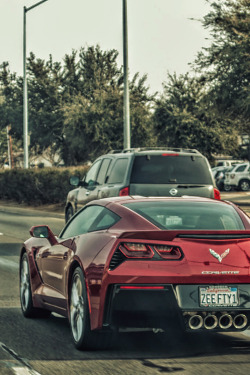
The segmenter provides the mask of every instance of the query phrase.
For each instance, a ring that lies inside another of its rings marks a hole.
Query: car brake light
[[[220,191],[218,189],[214,188],[214,199],[219,200],[221,199]]]
[[[129,186],[124,188],[119,191],[119,196],[128,196],[129,194]]]
[[[177,153],[163,153],[162,156],[179,156],[179,154]]]
[[[177,260],[181,258],[182,256],[182,254],[179,248],[175,246],[163,245],[155,245],[154,248],[159,255],[163,258],[166,259],[170,259]]]
[[[136,243],[123,243],[120,247],[120,249],[124,255],[128,258],[152,258],[154,254],[151,248],[145,245],[146,244]]]

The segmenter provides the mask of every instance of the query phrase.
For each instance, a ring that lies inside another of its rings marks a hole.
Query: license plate
[[[239,302],[238,297],[238,292],[237,287],[225,286],[208,286],[206,287],[200,287],[199,290],[200,302],[200,306],[207,307],[234,306],[238,306]]]

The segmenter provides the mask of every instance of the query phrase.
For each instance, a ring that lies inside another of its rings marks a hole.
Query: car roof
[[[199,151],[195,149],[179,148],[161,147],[163,148],[157,147],[153,148],[133,148],[121,150],[113,150],[108,153],[108,154],[101,156],[113,155],[111,156],[123,157],[129,155],[151,155],[170,154],[168,155],[179,153],[177,154],[188,155],[192,155],[203,156]]]

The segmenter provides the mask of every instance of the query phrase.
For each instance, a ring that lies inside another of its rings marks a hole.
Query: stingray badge
[[[220,255],[213,250],[211,249],[209,249],[209,250],[212,256],[213,255],[217,260],[218,258],[219,262],[222,262],[222,259],[226,257],[229,253],[230,249],[225,250],[225,252],[224,252]]]

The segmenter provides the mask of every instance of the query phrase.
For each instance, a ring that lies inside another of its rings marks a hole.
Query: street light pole
[[[28,150],[29,146],[28,135],[28,92],[27,87],[26,66],[26,13],[30,10],[49,0],[43,0],[39,2],[28,8],[27,9],[24,5],[23,20],[23,137],[24,159],[24,168],[28,168],[29,166],[29,154]]]
[[[124,78],[124,116],[123,114],[124,120],[124,125],[123,129],[124,135],[124,149],[132,147],[130,145],[130,115],[129,94],[128,73],[128,42],[127,21],[127,0],[123,0],[123,56]]]

